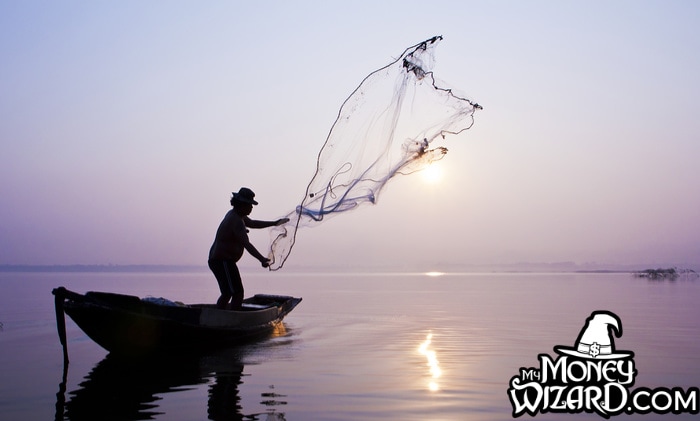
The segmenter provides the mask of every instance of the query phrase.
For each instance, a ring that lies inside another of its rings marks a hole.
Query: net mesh
[[[315,174],[308,184],[303,198],[298,206],[286,216],[290,222],[271,229],[271,242],[268,256],[271,260],[270,270],[278,270],[284,265],[295,243],[299,229],[316,225],[332,216],[353,210],[365,203],[375,204],[385,184],[397,174],[408,174],[421,170],[432,162],[443,158],[447,152],[446,147],[434,145],[434,141],[465,131],[473,125],[473,114],[480,106],[472,101],[438,85],[432,71],[435,61],[434,50],[443,37],[437,36],[407,48],[398,59],[368,75],[343,103],[324,143],[318,154]]]

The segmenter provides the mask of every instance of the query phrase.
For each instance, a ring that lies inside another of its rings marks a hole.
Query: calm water
[[[438,277],[421,274],[373,274],[369,275],[261,273],[244,275],[248,295],[262,292],[302,296],[305,300],[287,317],[283,329],[259,343],[194,358],[162,358],[142,364],[126,363],[111,357],[67,319],[70,363],[64,384],[61,350],[55,327],[52,288],[61,285],[78,292],[98,290],[162,297],[185,302],[213,302],[217,297],[216,283],[209,273],[171,274],[0,273],[0,324],[0,420],[96,419],[221,420],[512,420],[507,391],[510,379],[523,367],[538,367],[537,354],[554,355],[554,345],[573,346],[586,318],[595,310],[610,310],[621,318],[624,334],[615,341],[618,350],[634,350],[637,373],[635,387],[700,387],[700,280],[647,281],[624,274],[446,274]],[[595,414],[538,414],[535,419],[603,419]],[[651,414],[643,419],[674,418]]]

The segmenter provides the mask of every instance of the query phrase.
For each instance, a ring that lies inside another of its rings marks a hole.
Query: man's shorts
[[[235,261],[233,260],[225,260],[213,259],[208,261],[209,267],[214,274],[218,282],[221,294],[231,296],[237,293],[242,294],[244,291],[240,274]]]

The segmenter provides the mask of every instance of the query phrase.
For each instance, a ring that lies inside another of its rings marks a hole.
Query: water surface
[[[626,274],[307,274],[259,273],[244,274],[247,294],[268,293],[295,295],[305,299],[270,338],[248,345],[198,357],[164,357],[136,364],[114,358],[84,335],[71,320],[67,320],[70,362],[64,383],[61,349],[56,332],[51,288],[62,285],[77,292],[97,290],[167,298],[185,302],[214,302],[217,297],[216,283],[209,273],[0,273],[0,284],[5,292],[0,296],[0,419],[90,419],[233,420],[237,419],[332,420],[503,420],[512,419],[507,391],[510,378],[522,367],[535,367],[538,353],[553,354],[554,345],[573,346],[586,318],[595,310],[610,310],[621,318],[624,334],[614,342],[618,349],[634,351],[637,371],[636,387],[700,387],[700,311],[697,305],[700,283],[693,280],[649,281]],[[538,414],[536,419],[601,419],[596,414]],[[646,420],[666,417],[650,414]]]

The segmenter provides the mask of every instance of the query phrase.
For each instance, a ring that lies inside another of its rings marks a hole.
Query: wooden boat
[[[244,342],[270,333],[302,299],[296,297],[261,294],[245,299],[241,310],[221,310],[210,304],[197,304],[187,305],[162,299],[141,299],[135,296],[103,292],[88,292],[82,295],[60,287],[52,291],[55,297],[57,324],[60,339],[64,349],[64,359],[67,364],[67,357],[64,313],[69,315],[74,322],[95,342],[112,353],[137,356],[155,352],[179,353],[205,350]]]

